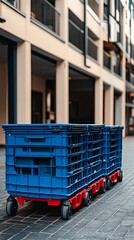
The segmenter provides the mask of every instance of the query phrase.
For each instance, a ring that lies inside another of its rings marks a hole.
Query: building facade
[[[0,3],[0,108],[0,124],[9,123],[97,123],[125,125],[125,134],[134,134],[134,0],[28,0],[1,0]],[[4,144],[4,135],[1,127],[0,132],[0,144]]]

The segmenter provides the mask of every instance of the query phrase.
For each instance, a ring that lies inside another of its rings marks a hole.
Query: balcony
[[[99,3],[98,5],[97,1],[93,0],[95,1],[91,0],[88,0],[88,4],[90,7],[99,18]]]
[[[104,9],[103,18],[106,22],[108,19],[108,14],[109,16],[108,9],[108,4],[106,0],[104,0],[104,6],[103,4]]]
[[[79,49],[83,52],[84,51],[83,47],[84,31],[82,30],[70,20],[69,21],[69,42]]]
[[[122,76],[122,67],[121,63],[117,62],[116,66],[114,66],[114,73],[115,73],[120,76]]]
[[[45,0],[41,1],[39,0],[32,0],[31,5],[31,16],[32,18],[37,20],[44,25],[50,30],[52,31],[58,35],[60,35],[60,26],[59,28],[60,22],[60,13],[56,10],[55,6],[52,5],[49,1]]]
[[[130,37],[129,39],[126,35],[126,52],[130,57],[131,53],[131,48]]]
[[[110,70],[111,70],[111,55],[104,51],[103,54],[103,63],[104,67],[105,67]]]
[[[134,59],[134,44],[131,44],[131,58]]]
[[[22,9],[22,5],[21,7],[22,3],[22,0],[5,0],[6,2],[10,4],[17,9],[21,11]]]
[[[126,71],[126,80],[133,85],[134,85],[134,76],[131,72],[130,69],[127,68]]]
[[[76,47],[83,52],[84,50],[84,36],[83,23],[70,9],[69,12],[69,42],[75,46]]]
[[[88,44],[87,43],[88,47],[88,56],[89,56],[91,57],[97,61],[98,59],[98,47],[90,37],[88,36],[87,40]]]

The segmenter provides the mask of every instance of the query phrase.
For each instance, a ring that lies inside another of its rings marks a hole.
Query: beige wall
[[[33,76],[31,81],[31,50],[32,46],[36,47],[42,51],[43,53],[54,57],[58,60],[56,72],[56,101],[57,103],[56,108],[57,114],[56,116],[57,122],[68,122],[69,116],[69,112],[68,105],[69,107],[68,97],[69,91],[68,86],[69,82],[68,73],[69,64],[70,64],[90,76],[94,76],[96,80],[95,83],[95,123],[103,123],[103,84],[105,83],[110,86],[110,92],[106,92],[106,99],[110,100],[109,104],[105,103],[105,107],[104,111],[106,116],[106,124],[113,124],[113,96],[112,92],[115,88],[122,93],[121,106],[122,110],[121,119],[122,124],[125,124],[125,72],[122,79],[113,73],[103,68],[103,50],[102,46],[103,40],[107,40],[107,28],[105,28],[103,22],[101,23],[88,8],[87,13],[87,26],[98,36],[99,50],[99,61],[97,62],[88,57],[87,60],[87,64],[91,68],[87,68],[84,64],[84,57],[81,51],[77,50],[68,43],[68,7],[83,21],[84,15],[83,4],[77,0],[57,0],[57,8],[59,9],[61,22],[60,28],[61,37],[56,37],[48,31],[44,27],[33,20],[30,20],[30,1],[23,1],[23,7],[24,13],[20,14],[9,6],[2,2],[2,14],[6,21],[5,23],[0,25],[1,29],[5,31],[6,36],[8,32],[8,37],[18,41],[17,52],[17,123],[31,123],[31,89],[42,91],[45,100],[45,79],[39,79],[35,76]],[[103,1],[100,1],[101,11],[103,10]],[[45,120],[45,104],[43,110],[44,122]],[[125,69],[125,56],[123,59],[123,66]],[[3,120],[6,120],[6,115],[2,113],[3,116]],[[3,110],[5,114],[4,107],[6,104],[4,101]],[[1,90],[2,94],[6,91]]]

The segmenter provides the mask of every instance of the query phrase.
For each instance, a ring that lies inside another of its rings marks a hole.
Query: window
[[[21,0],[5,0],[16,8],[20,10],[22,10],[21,7]]]
[[[97,0],[92,1],[94,0],[88,0],[88,4],[93,11],[94,11],[97,16],[99,16],[99,1]]]
[[[69,42],[73,44],[75,46],[82,51],[84,51],[83,46],[84,30],[83,31],[84,27],[83,23],[70,9],[69,11]]]

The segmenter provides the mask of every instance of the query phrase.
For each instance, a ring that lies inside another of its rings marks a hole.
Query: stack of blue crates
[[[104,133],[103,152],[103,170],[104,176],[107,176],[113,172],[119,169],[121,169],[122,163],[122,133],[123,127],[121,126],[105,126],[104,129]]]
[[[15,124],[10,124],[8,125],[3,125],[6,135],[6,188],[9,194],[17,196],[23,196],[37,198],[65,199],[83,187],[87,184],[86,171],[85,167],[86,161],[86,136],[87,130],[86,125],[60,124]]]
[[[122,127],[114,126],[105,126],[102,124],[96,125],[98,124],[4,124],[3,127],[5,131],[6,141],[6,188],[8,193],[15,196],[43,199],[58,199],[60,200],[67,199],[101,177],[108,175],[116,170],[121,168],[122,154]]]

